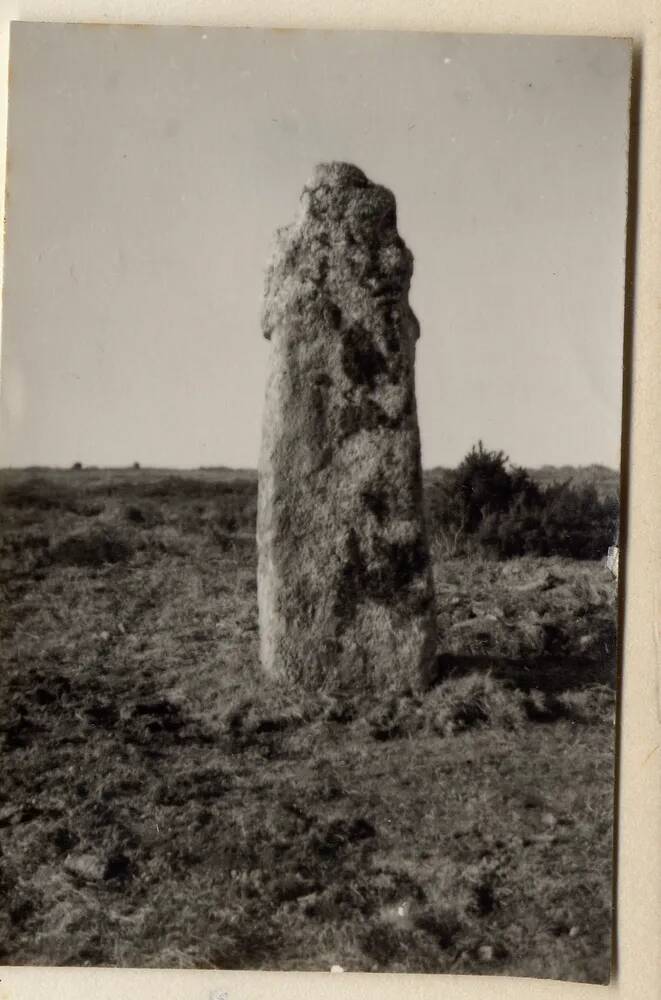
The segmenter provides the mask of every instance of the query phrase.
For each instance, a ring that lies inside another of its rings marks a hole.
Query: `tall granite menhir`
[[[267,671],[308,687],[336,690],[372,687],[420,688],[430,679],[434,654],[433,584],[423,514],[420,450],[414,386],[414,358],[419,326],[407,300],[414,259],[397,232],[395,199],[390,191],[369,181],[359,169],[343,162],[319,165],[312,181],[304,188],[298,221],[277,233],[276,250],[267,273],[262,329],[271,346],[259,474],[258,528],[258,592],[262,664]]]

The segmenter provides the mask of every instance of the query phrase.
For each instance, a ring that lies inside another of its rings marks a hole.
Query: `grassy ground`
[[[312,969],[498,973],[596,981],[609,979],[615,585],[602,565],[555,560],[435,562],[442,647],[438,685],[423,698],[394,696],[340,703],[328,692],[306,697],[265,682],[258,672],[254,541],[255,486],[213,473],[183,476],[140,472],[2,473],[3,672],[0,680],[3,780],[0,796],[0,962],[19,964]]]

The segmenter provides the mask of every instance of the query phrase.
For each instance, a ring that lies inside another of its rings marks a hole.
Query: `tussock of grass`
[[[534,722],[548,723],[563,720],[588,724],[605,724],[614,722],[615,704],[615,690],[604,685],[594,684],[578,690],[563,691],[559,694],[532,689],[523,697],[523,704],[528,719]]]
[[[423,710],[427,727],[442,736],[448,736],[477,727],[488,727],[509,731],[519,728],[525,720],[524,700],[521,692],[507,688],[488,674],[473,673],[462,677],[451,679],[442,684],[425,699]]]
[[[222,723],[226,731],[235,742],[249,742],[259,735],[282,732],[302,724],[313,716],[315,707],[312,703],[306,704],[292,692],[283,693],[276,684],[267,685],[265,690],[248,697],[242,697],[227,707],[222,716]]]
[[[606,685],[592,685],[580,690],[573,690],[562,692],[559,696],[560,702],[565,706],[568,713],[577,721],[589,723],[601,723],[613,725],[615,721],[615,692],[613,688]]]

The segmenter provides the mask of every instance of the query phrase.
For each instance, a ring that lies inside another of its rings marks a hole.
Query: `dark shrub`
[[[598,559],[603,557],[616,534],[620,505],[615,497],[600,498],[595,487],[590,484],[575,485],[568,481],[539,487],[524,469],[508,466],[508,460],[502,451],[490,452],[479,442],[454,471],[447,472],[443,480],[431,488],[427,506],[433,534],[442,539],[448,555],[459,555],[478,549],[497,558],[507,558],[526,555],[548,556],[556,555],[580,559]]]
[[[129,559],[132,553],[132,549],[125,537],[113,529],[96,526],[91,529],[78,531],[70,534],[51,546],[50,553],[51,560],[55,563],[85,567],[99,567],[107,563],[117,563]]]
[[[73,509],[79,496],[79,491],[73,486],[54,482],[42,475],[33,475],[28,478],[4,484],[0,490],[0,503],[4,506],[8,506],[16,509],[25,508],[32,508],[42,511],[60,509]]]
[[[137,526],[145,528],[151,528],[163,524],[163,515],[157,504],[147,501],[140,504],[129,504],[124,509],[124,515],[127,521]]]

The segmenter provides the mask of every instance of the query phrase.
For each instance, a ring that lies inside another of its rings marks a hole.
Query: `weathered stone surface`
[[[420,329],[407,300],[414,259],[397,233],[395,199],[389,190],[371,183],[359,169],[346,163],[321,164],[303,193],[298,221],[277,233],[276,250],[267,274],[262,331],[271,344],[259,474],[258,530],[258,591],[262,663],[266,670],[310,687],[421,686],[428,681],[434,654],[433,587],[422,505],[422,480],[414,382],[415,345]]]

